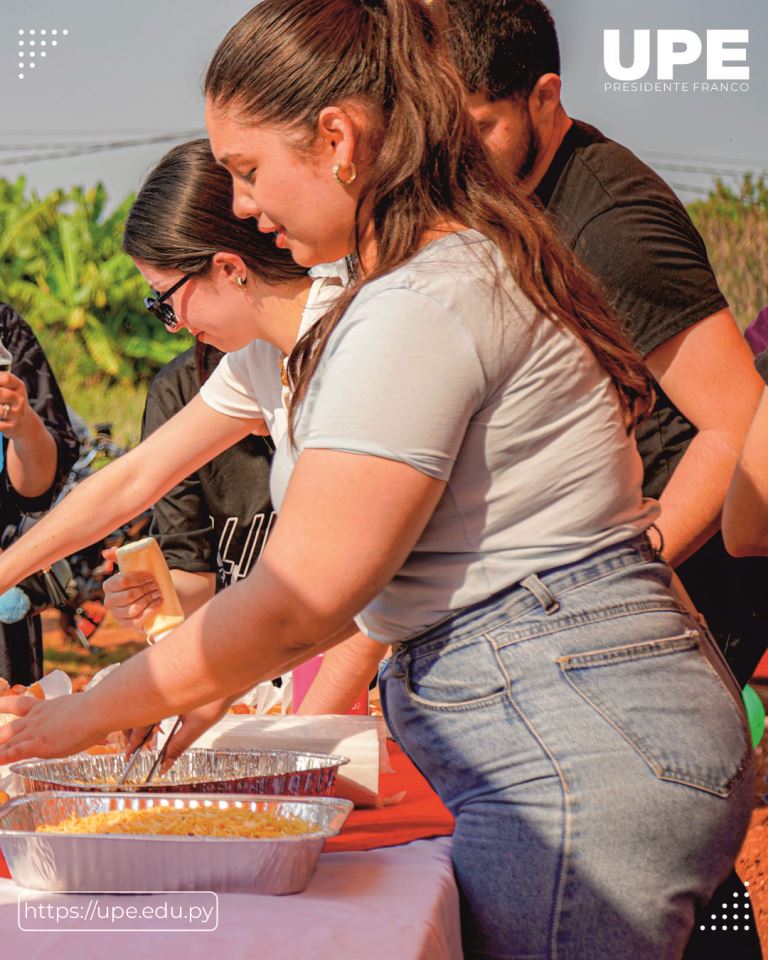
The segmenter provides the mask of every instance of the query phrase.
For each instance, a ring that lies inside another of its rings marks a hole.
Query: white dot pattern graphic
[[[745,902],[740,901],[738,892],[733,892],[734,902],[722,902],[721,907],[722,911],[734,911],[730,916],[732,921],[736,921],[729,927],[727,923],[722,924],[719,929],[723,931],[750,931],[749,922],[751,918],[750,913],[751,905],[748,891],[744,891]],[[718,932],[717,913],[710,913],[711,924],[708,928],[714,932]],[[720,915],[721,921],[728,921],[729,913],[724,912]],[[707,924],[699,924],[699,931],[707,931]],[[744,910],[743,916],[738,913],[740,909]],[[742,927],[740,921],[746,921]],[[748,881],[743,886],[748,887]]]
[[[18,69],[18,79],[22,81],[25,77],[24,68],[28,65],[30,69],[34,69],[36,65],[34,59],[38,53],[40,57],[47,57],[47,51],[42,49],[30,49],[27,54],[23,48],[27,45],[31,48],[38,46],[45,47],[49,45],[49,41],[45,40],[25,39],[19,39],[17,45],[21,48],[18,53],[19,58]],[[50,36],[54,37],[59,35],[68,36],[70,31],[66,28],[18,28],[17,33],[20,38],[40,36],[41,37]],[[50,40],[50,47],[58,46],[58,40]],[[25,55],[31,59],[27,65],[24,59]]]

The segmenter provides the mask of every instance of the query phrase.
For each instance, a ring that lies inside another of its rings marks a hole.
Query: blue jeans
[[[382,704],[391,730],[456,818],[453,862],[462,898],[462,924],[466,957],[529,960],[669,960],[681,957],[692,928],[695,911],[730,872],[748,825],[752,804],[752,751],[739,690],[711,636],[685,611],[670,588],[670,570],[642,537],[597,553],[583,561],[540,574],[461,612],[396,648],[381,675]]]

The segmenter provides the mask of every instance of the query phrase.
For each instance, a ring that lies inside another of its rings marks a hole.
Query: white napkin
[[[282,683],[280,687],[274,685],[271,680],[260,683],[239,698],[238,702],[256,709],[257,715],[266,714],[276,705],[281,705],[281,715],[285,715],[291,703],[292,689],[292,674],[289,672],[281,677]]]

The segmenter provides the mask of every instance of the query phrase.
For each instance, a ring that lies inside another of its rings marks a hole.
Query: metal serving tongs
[[[120,787],[124,786],[127,779],[136,763],[142,749],[155,731],[154,725],[151,725],[140,742],[131,755],[117,780],[117,786]]]
[[[149,785],[153,779],[156,773],[165,760],[169,746],[175,735],[183,722],[181,717],[177,717],[173,727],[150,770],[144,782],[144,785]]]

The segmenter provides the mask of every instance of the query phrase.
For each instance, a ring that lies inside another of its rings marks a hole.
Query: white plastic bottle
[[[155,538],[148,537],[120,547],[117,551],[117,560],[122,572],[148,573],[155,579],[162,598],[161,607],[142,625],[150,643],[156,642],[184,621],[185,617],[173,583],[166,560]]]

